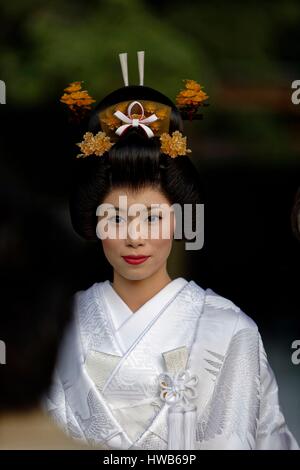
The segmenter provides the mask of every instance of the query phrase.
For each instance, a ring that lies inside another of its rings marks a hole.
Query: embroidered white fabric
[[[286,424],[279,403],[277,382],[267,358],[257,325],[233,303],[209,289],[205,291],[193,281],[183,283],[172,293],[172,285],[160,299],[158,292],[156,300],[160,308],[151,315],[141,334],[132,338],[130,347],[124,352],[120,344],[103,295],[102,283],[97,283],[85,291],[77,293],[75,301],[74,321],[67,334],[60,352],[58,365],[54,375],[52,389],[43,404],[58,425],[75,438],[84,440],[92,445],[104,443],[110,448],[129,449],[168,449],[168,404],[160,399],[159,375],[166,372],[165,353],[186,349],[188,353],[187,368],[199,378],[198,395],[196,399],[197,415],[194,449],[299,449],[298,445]]]

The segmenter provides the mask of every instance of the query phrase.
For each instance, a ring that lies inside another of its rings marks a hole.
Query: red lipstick
[[[138,256],[123,256],[123,258],[128,264],[132,264],[135,265],[140,264],[146,261],[149,257],[150,256],[146,256],[140,255]]]

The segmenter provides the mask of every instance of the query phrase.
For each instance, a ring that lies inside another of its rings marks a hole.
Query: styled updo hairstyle
[[[194,209],[196,203],[201,203],[199,176],[189,156],[178,156],[174,158],[161,152],[159,135],[149,139],[141,127],[130,127],[103,156],[90,156],[83,158],[74,159],[74,178],[70,200],[71,221],[76,232],[87,240],[98,240],[96,233],[97,218],[96,213],[97,208],[112,189],[125,187],[135,191],[148,187],[156,188],[161,191],[171,204],[192,204]],[[95,134],[102,130],[98,113],[106,108],[123,101],[132,100],[146,100],[158,102],[171,107],[169,134],[176,130],[183,131],[183,122],[179,110],[170,99],[158,91],[149,87],[133,85],[135,86],[126,86],[116,90],[104,98],[93,111],[89,121],[87,130]]]

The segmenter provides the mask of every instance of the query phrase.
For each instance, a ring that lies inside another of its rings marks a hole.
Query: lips
[[[129,264],[133,264],[135,265],[140,264],[146,261],[149,257],[150,256],[139,255],[137,256],[123,256],[123,259]]]

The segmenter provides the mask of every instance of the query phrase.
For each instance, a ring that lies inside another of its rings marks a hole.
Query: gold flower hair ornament
[[[111,148],[114,144],[106,134],[105,132],[100,131],[95,135],[91,132],[86,132],[84,135],[84,140],[77,144],[80,148],[83,153],[78,154],[76,158],[87,157],[91,155],[101,156]],[[167,133],[163,133],[160,137],[161,144],[160,148],[162,152],[168,155],[173,158],[192,152],[190,149],[187,149],[186,140],[179,131],[174,131],[171,135]]]
[[[92,155],[101,156],[111,148],[113,144],[108,137],[105,132],[100,131],[95,135],[91,132],[86,132],[83,137],[85,137],[83,141],[77,144],[80,148],[83,153],[82,154],[78,154],[76,158],[85,157]]]
[[[78,122],[86,116],[91,109],[91,104],[97,102],[89,94],[86,90],[82,90],[82,85],[83,81],[77,81],[72,83],[64,89],[64,93],[59,101],[68,106],[69,109],[72,113],[73,118]]]
[[[195,80],[185,79],[185,88],[179,92],[176,98],[176,104],[180,112],[183,119],[193,120],[194,119],[202,119],[203,115],[197,112],[200,106],[208,106],[208,103],[203,103],[210,97],[203,91],[203,87],[197,82]]]
[[[182,136],[181,132],[177,130],[172,133],[172,137],[169,133],[164,133],[160,136],[161,146],[160,148],[162,152],[174,158],[181,155],[186,155],[187,153],[191,153],[191,149],[187,149],[186,139],[188,138]]]

